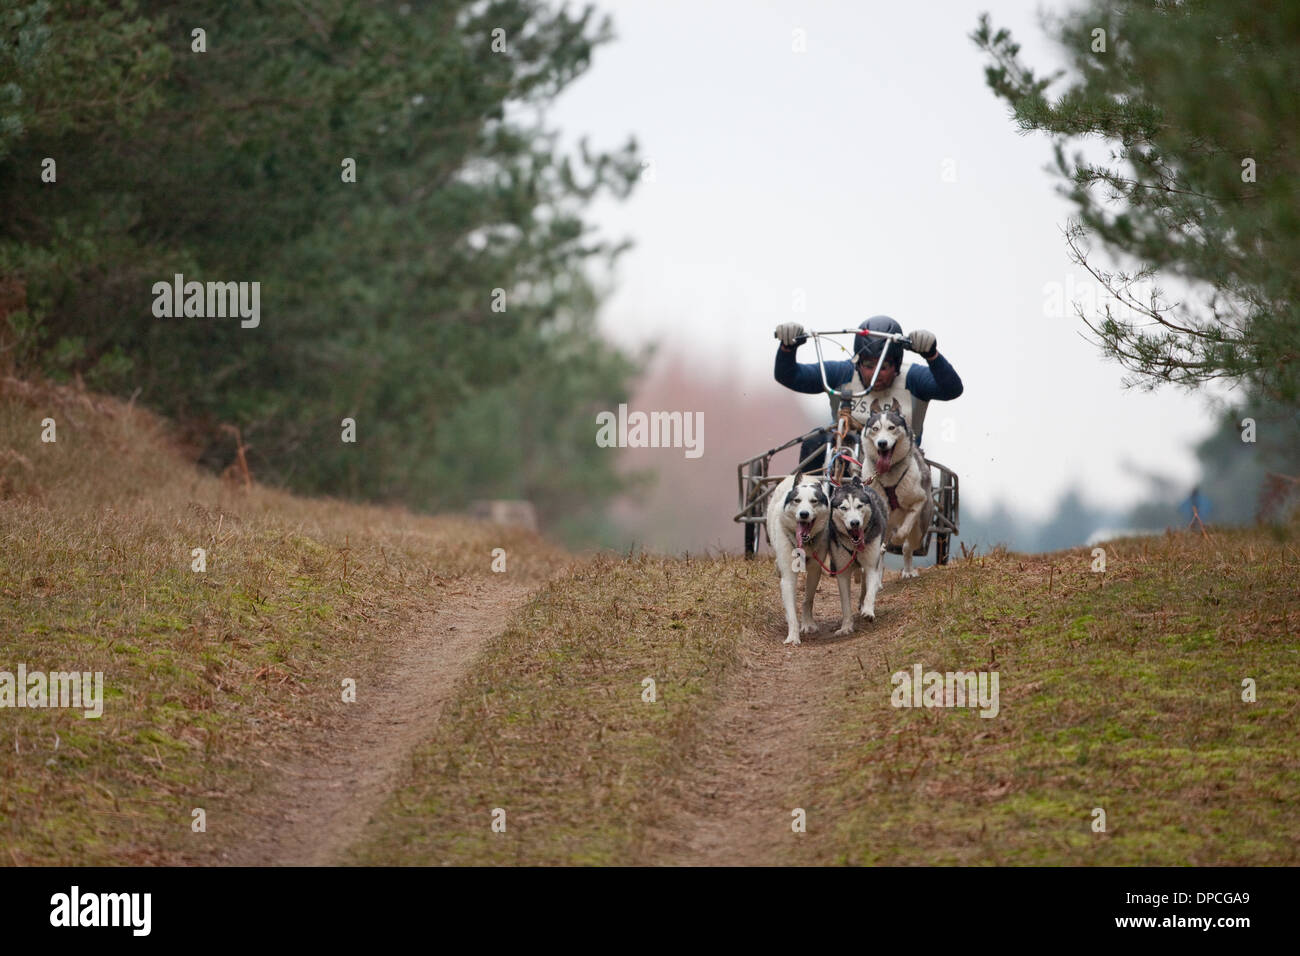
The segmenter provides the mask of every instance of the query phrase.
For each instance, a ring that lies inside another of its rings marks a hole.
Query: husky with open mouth
[[[770,495],[767,514],[767,533],[774,552],[788,628],[784,644],[801,644],[800,633],[813,633],[818,629],[811,615],[817,580],[813,572],[821,572],[817,561],[825,561],[827,553],[830,502],[825,481],[798,473],[784,479]],[[796,609],[798,571],[807,569],[808,574],[802,611],[799,615]]]
[[[833,490],[830,504],[831,514],[827,569],[836,576],[841,600],[842,621],[837,636],[845,636],[853,632],[853,619],[850,578],[844,573],[853,565],[860,567],[864,576],[860,614],[866,621],[875,621],[874,604],[883,576],[883,538],[887,528],[888,514],[885,502],[878,492],[856,476]],[[815,589],[820,568],[815,564],[809,567],[807,586],[810,591]]]
[[[874,476],[870,483],[888,499],[889,511],[886,541],[902,548],[904,562],[902,578],[915,577],[919,573],[912,568],[913,552],[919,549],[933,520],[933,503],[930,470],[920,450],[914,443],[912,433],[896,401],[881,405],[874,400],[870,407],[870,414],[863,428],[863,444],[874,456]]]

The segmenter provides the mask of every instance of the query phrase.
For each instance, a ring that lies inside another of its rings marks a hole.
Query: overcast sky
[[[1031,515],[1040,517],[1071,482],[1096,504],[1125,506],[1146,490],[1129,465],[1193,482],[1196,471],[1190,447],[1210,430],[1203,399],[1170,389],[1152,394],[1122,387],[1123,372],[1082,339],[1073,309],[1051,315],[1046,290],[1053,283],[1080,298],[1091,280],[1069,262],[1060,230],[1072,209],[1057,193],[1048,138],[1019,135],[983,79],[984,59],[968,38],[982,9],[1014,32],[1029,63],[1046,69],[1060,60],[1039,25],[1038,9],[1061,10],[1060,4],[938,2],[916,4],[734,0],[598,0],[597,7],[612,14],[618,39],[598,51],[592,69],[562,96],[547,118],[571,141],[586,133],[596,148],[615,148],[633,133],[652,169],[629,202],[600,202],[590,216],[607,234],[635,240],[616,271],[617,289],[601,316],[609,337],[630,345],[653,339],[682,348],[699,366],[747,391],[781,389],[772,379],[775,324],[792,319],[818,329],[853,326],[872,314],[890,314],[907,329],[929,328],[966,383],[959,401],[932,404],[926,423],[926,451],[961,474],[964,500],[984,508],[998,498]],[[762,434],[761,422],[709,422],[710,428],[743,428],[758,435],[754,451],[792,436]],[[820,417],[827,400],[787,393]],[[807,52],[792,52],[794,30],[804,30]],[[796,289],[806,296],[806,313],[792,312]],[[799,359],[814,361],[808,344]]]

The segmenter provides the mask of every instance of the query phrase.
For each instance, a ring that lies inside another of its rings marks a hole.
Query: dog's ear
[[[881,405],[879,399],[873,399],[869,407],[869,412],[874,414],[881,412]]]
[[[852,485],[861,487],[862,483],[860,475],[854,475],[850,483]]]
[[[801,483],[802,479],[802,471],[800,470],[795,473],[793,484],[793,487],[797,487]]]
[[[888,409],[901,414],[901,404],[896,397],[890,400],[888,407]]]

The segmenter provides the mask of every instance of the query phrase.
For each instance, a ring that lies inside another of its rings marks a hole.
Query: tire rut
[[[529,586],[498,579],[467,579],[447,595],[442,606],[420,619],[393,651],[394,667],[376,677],[369,687],[358,685],[358,700],[331,726],[304,736],[298,758],[284,763],[267,793],[257,799],[253,829],[238,846],[221,853],[221,864],[315,866],[337,864],[395,785],[404,762],[413,749],[431,734],[445,702],[481,647],[504,628],[508,616],[527,601]]]
[[[678,783],[673,818],[649,836],[655,862],[676,865],[707,866],[770,865],[787,861],[788,841],[799,837],[792,829],[794,809],[815,803],[814,794],[800,795],[815,780],[811,745],[834,700],[861,667],[874,666],[906,621],[901,599],[909,587],[898,583],[880,593],[875,623],[860,623],[852,636],[833,637],[840,615],[838,589],[820,587],[814,605],[814,616],[822,629],[795,648],[782,645],[786,627],[777,594],[771,627],[749,636],[741,650],[742,659],[722,688],[722,701],[706,726],[703,741]]]

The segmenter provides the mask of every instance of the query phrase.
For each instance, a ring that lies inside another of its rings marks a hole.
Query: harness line
[[[857,544],[856,548],[851,549],[850,559],[847,565],[838,571],[826,567],[814,552],[812,556],[824,572],[834,576],[838,576],[852,569],[854,563],[853,558],[864,551],[866,543],[864,539]],[[833,566],[833,545],[838,542],[838,536],[833,526],[832,520],[828,524],[828,530],[832,547],[827,550]],[[846,550],[850,549],[841,544]]]

